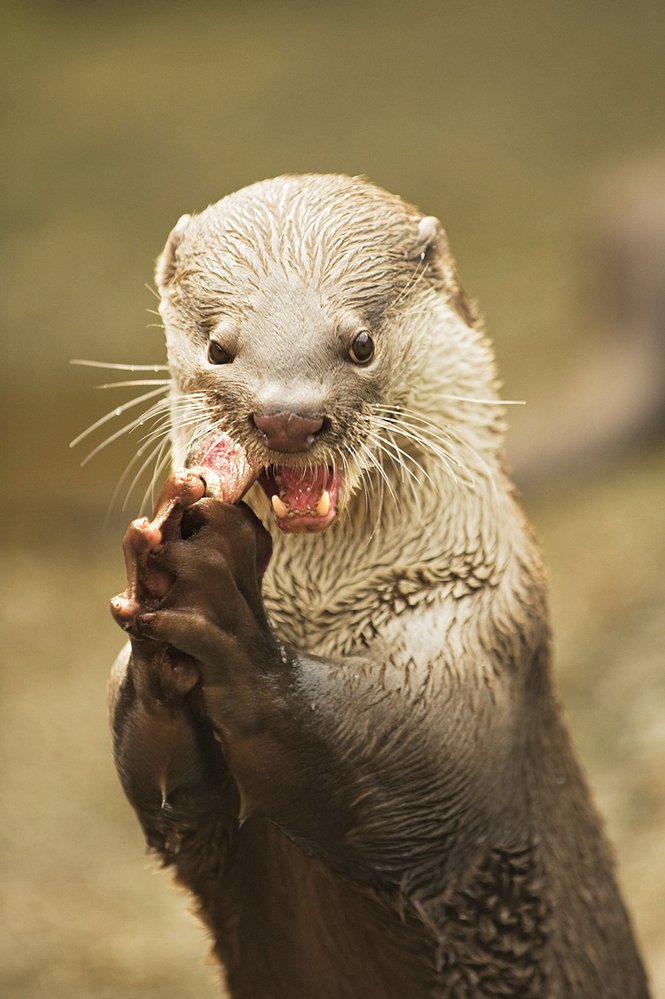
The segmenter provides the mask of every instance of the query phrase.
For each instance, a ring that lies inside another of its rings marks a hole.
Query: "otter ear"
[[[412,252],[413,256],[427,266],[428,273],[433,274],[442,285],[446,292],[450,303],[469,326],[477,326],[478,318],[473,303],[469,301],[460,284],[454,260],[445,231],[439,220],[432,216],[427,216],[419,219],[416,238]]]
[[[159,290],[163,291],[173,279],[176,271],[176,251],[183,238],[184,234],[191,219],[191,215],[185,213],[178,220],[168,238],[164,249],[157,261],[155,275],[156,284]]]
[[[438,219],[433,216],[425,216],[419,220],[417,230],[416,242],[414,248],[414,253],[421,256],[426,255],[434,250],[438,250],[442,240],[448,250],[448,244],[444,229]]]
[[[432,266],[435,271],[447,286],[454,270],[454,265],[445,231],[439,220],[433,216],[425,216],[418,222],[416,239],[412,252],[414,257],[419,257],[421,261],[425,262]]]

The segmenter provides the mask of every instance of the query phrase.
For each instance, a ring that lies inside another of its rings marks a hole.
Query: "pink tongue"
[[[287,503],[292,512],[303,513],[309,510],[314,510],[328,484],[329,474],[327,468],[303,469],[285,467],[274,473],[275,481],[278,487],[280,498]]]

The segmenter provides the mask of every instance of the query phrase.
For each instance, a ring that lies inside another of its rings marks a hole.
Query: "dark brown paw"
[[[180,537],[184,512],[204,496],[206,486],[202,478],[194,472],[187,470],[172,474],[167,481],[157,504],[153,519],[143,518],[133,521],[127,529],[123,543],[127,577],[127,589],[111,599],[111,611],[117,623],[132,636],[140,637],[137,621],[138,616],[145,611],[155,608],[167,592],[174,579],[155,560],[155,554],[165,542]]]
[[[129,634],[132,648],[130,671],[137,693],[148,704],[177,705],[199,680],[199,672],[195,663],[188,655],[175,649],[165,642],[148,638],[141,630],[140,616],[158,607],[173,583],[175,577],[160,562],[158,555],[167,543],[181,537],[183,514],[204,495],[206,486],[201,476],[187,470],[170,476],[165,485],[157,505],[153,519],[143,518],[133,521],[127,529],[123,543],[127,575],[127,588],[111,600],[111,612],[118,625]]]
[[[259,635],[270,635],[260,590],[261,568],[267,565],[271,551],[270,537],[248,507],[230,505],[206,497],[185,511],[181,524],[181,537],[167,541],[156,548],[149,558],[153,568],[172,582],[164,596],[143,609],[136,617],[135,626],[138,634],[171,644],[201,661],[204,677],[216,661],[247,661],[260,641]]]

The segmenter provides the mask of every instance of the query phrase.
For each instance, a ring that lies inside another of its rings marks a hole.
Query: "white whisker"
[[[156,372],[169,370],[168,365],[162,364],[156,364],[146,365],[103,362],[85,359],[72,359],[69,363],[75,366],[79,366],[108,369],[109,370],[124,370],[132,372],[143,371],[149,371]]]
[[[70,442],[70,448],[72,448],[85,439],[97,429],[112,419],[121,415],[128,410],[142,403],[159,395],[164,395],[167,390],[166,387],[160,387],[126,402],[112,410],[94,423]]]
[[[127,509],[130,498],[140,479],[151,463],[155,461],[161,453],[163,447],[165,442],[162,440],[155,443],[150,450],[147,458],[143,461],[127,489],[121,508],[123,512]],[[138,458],[142,456],[140,452],[137,452],[135,457]],[[138,511],[140,516],[141,510]]]
[[[493,399],[473,398],[463,397],[452,395],[443,395],[439,398],[473,404],[478,404],[492,406],[515,405],[526,405],[526,400],[520,400]]]
[[[428,268],[429,264],[423,255],[419,261],[415,269],[413,274],[409,279],[397,298],[391,303],[390,308],[396,308],[407,295],[411,291],[414,289],[424,276]]]
[[[145,440],[149,443],[155,438],[171,431],[173,428],[172,416],[174,415],[170,406],[161,419],[150,430],[145,436],[139,439],[142,445]],[[183,428],[201,423],[202,419],[202,415],[198,413],[187,413],[187,408],[183,407],[184,416],[178,418],[178,429]],[[145,449],[145,445],[139,449],[139,453]]]
[[[419,516],[421,512],[419,491],[415,487],[415,485],[421,485],[420,481],[414,472],[398,454],[405,454],[391,441],[387,441],[379,436],[375,431],[368,432],[368,440],[380,451],[384,454],[391,463],[399,469],[400,478],[403,486],[407,481]],[[408,477],[405,481],[405,473]]]
[[[170,443],[168,439],[164,439],[156,458],[152,476],[150,482],[150,495],[151,509],[155,507],[155,487],[159,479],[168,467],[171,461]]]
[[[452,480],[457,484],[458,478],[454,466],[465,472],[467,471],[455,457],[451,455],[449,449],[451,445],[449,441],[442,443],[431,434],[426,433],[423,428],[415,427],[402,420],[384,420],[378,415],[373,418],[374,424],[392,434],[398,434],[420,446],[421,450],[428,451],[444,464]]]
[[[108,389],[112,388],[157,385],[167,386],[171,384],[171,379],[137,379],[135,380],[130,380],[113,382],[100,384],[93,387],[97,390]]]
[[[84,467],[99,453],[122,436],[132,432],[139,427],[160,415],[165,410],[165,402],[161,401],[142,413],[138,417],[127,424],[111,435],[95,447],[83,460],[80,464]]]
[[[122,487],[132,469],[140,458],[138,451],[130,459],[124,469],[115,486],[107,507],[103,526],[106,528]],[[123,503],[121,510],[125,508]]]
[[[141,463],[125,493],[121,508],[126,511],[130,499],[138,483],[153,461],[155,465],[151,477],[152,491],[161,472],[169,461],[170,437],[173,427],[173,415],[178,416],[178,427],[199,426],[202,420],[204,393],[192,393],[191,395],[166,400],[151,408],[153,412],[151,419],[156,422],[147,433],[139,439],[139,447],[125,468],[116,485],[110,500],[105,519],[106,525],[122,489],[137,463]],[[145,413],[139,421],[145,421]],[[147,452],[147,459],[141,460]]]
[[[387,430],[397,432],[419,444],[424,448],[438,454],[441,459],[452,463],[468,476],[470,469],[453,453],[460,447],[472,455],[491,478],[493,471],[477,450],[470,446],[468,442],[449,426],[445,432],[440,426],[412,411],[398,407],[376,406],[377,411],[383,411],[388,417],[375,416],[375,420],[384,420],[383,424]],[[467,482],[470,487],[475,488],[475,481],[472,476]]]
[[[394,502],[397,509],[399,509],[399,500],[392,483],[383,466],[374,453],[364,442],[360,442],[360,446],[369,459],[372,467],[376,470],[380,477],[380,481],[385,484]]]
[[[421,491],[415,487],[422,487],[421,476],[429,482],[436,491],[436,485],[427,471],[417,460],[413,455],[401,449],[388,430],[388,437],[381,437],[373,426],[368,433],[368,438],[381,450],[387,455],[390,460],[400,468],[401,482],[405,483],[404,474],[408,476],[408,483],[419,516],[422,510],[421,503]],[[411,463],[417,471],[410,467],[407,462]]]

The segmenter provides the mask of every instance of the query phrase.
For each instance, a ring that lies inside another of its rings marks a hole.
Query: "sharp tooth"
[[[316,506],[316,512],[318,516],[323,517],[327,516],[330,508],[330,495],[328,491],[324,489]]]
[[[283,502],[277,494],[273,494],[271,498],[271,503],[276,516],[281,519],[287,517],[289,510],[288,506]]]

